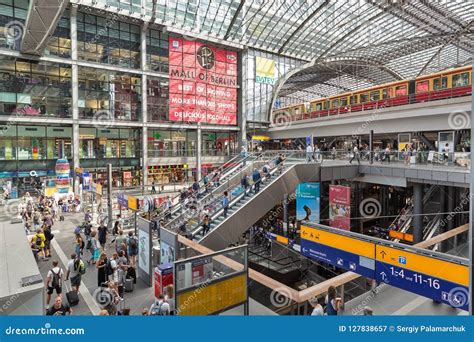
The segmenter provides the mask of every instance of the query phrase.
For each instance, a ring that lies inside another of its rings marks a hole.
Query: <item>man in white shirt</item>
[[[310,163],[313,157],[313,151],[314,153],[313,146],[311,144],[308,144],[307,148],[306,146],[306,162],[309,163]]]
[[[350,164],[352,164],[352,161],[355,159],[357,159],[359,166],[360,164],[360,155],[359,150],[356,144],[353,149],[353,155],[350,161]]]
[[[170,315],[170,307],[169,303],[165,302],[163,293],[162,295],[161,293],[156,301],[155,299],[155,301],[150,308],[149,313],[151,315]]]

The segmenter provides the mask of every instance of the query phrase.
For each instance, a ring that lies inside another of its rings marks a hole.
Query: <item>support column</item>
[[[446,193],[447,189],[446,186],[439,186],[440,188],[439,210],[441,213],[445,213],[446,211]],[[441,234],[447,231],[447,229],[446,214],[442,214],[441,217],[440,230]],[[440,243],[440,252],[444,253],[447,249],[447,240],[445,240]]]
[[[474,193],[474,170],[471,164],[470,173],[470,193],[471,199],[469,205],[470,208],[469,219],[468,244],[469,248],[469,294],[468,298],[472,298],[469,300],[469,314],[473,316],[474,310],[474,304],[472,299],[474,296],[474,234],[473,230],[474,200],[472,200],[472,196]],[[471,110],[470,128],[471,152],[472,150],[472,139],[474,136],[473,121],[474,123],[474,97],[472,97]],[[472,88],[474,91],[474,82],[472,82]]]
[[[370,164],[373,164],[373,156],[374,158],[373,151],[373,137],[374,131],[372,130],[370,130],[369,139],[369,158]]]
[[[415,183],[413,186],[414,194],[414,211],[413,209],[414,216],[413,220],[414,224],[414,244],[421,242],[423,239],[423,184],[419,183]]]
[[[239,133],[239,150],[243,146],[247,147],[247,132],[246,127],[247,123],[247,117],[246,117],[248,109],[247,101],[247,80],[248,58],[248,54],[247,50],[245,50],[239,54],[240,58],[241,72],[238,72],[238,84],[241,86],[238,90],[238,122],[240,130]]]
[[[447,212],[452,213],[447,221],[447,231],[451,230],[455,227],[454,220],[455,200],[455,189],[453,186],[449,186],[447,190]],[[453,239],[447,239],[446,244],[447,250],[451,250],[455,246],[454,241]]]
[[[196,158],[196,180],[199,181],[202,177],[201,171],[201,166],[202,144],[202,140],[201,123],[198,123],[197,128],[197,139]]]
[[[72,128],[72,152],[73,158],[72,162],[73,168],[72,166],[73,172],[76,168],[80,167],[79,148],[80,144],[79,127],[79,119],[78,102],[79,98],[78,89],[78,74],[77,55],[78,57],[77,48],[77,5],[74,4],[71,6],[70,17],[71,52],[72,65],[71,66],[71,94],[73,127]],[[73,173],[73,187],[75,194],[79,194],[79,180],[74,171]]]
[[[147,191],[148,181],[148,148],[147,109],[147,75],[142,74],[141,83],[141,102],[142,124],[142,154],[141,158],[142,172],[142,185],[144,193],[148,192]],[[146,36],[148,25],[142,23],[140,39],[141,43],[141,67],[142,71],[147,70],[146,55]]]
[[[285,226],[286,224],[286,230],[285,230],[287,234],[285,235],[288,236],[289,234],[289,201],[288,194],[284,194],[283,205],[283,221]]]

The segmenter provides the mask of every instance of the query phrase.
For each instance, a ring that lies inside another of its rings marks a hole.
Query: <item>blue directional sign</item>
[[[394,248],[382,246],[378,245],[376,249],[376,280],[423,296],[464,310],[468,310],[469,299],[468,284],[468,267],[460,264],[442,260],[427,256],[417,254]]]
[[[333,233],[327,231],[305,226],[301,226],[301,253],[306,256],[314,260],[321,261],[339,268],[354,272],[369,278],[375,279],[375,247],[374,243],[364,241],[354,238]]]

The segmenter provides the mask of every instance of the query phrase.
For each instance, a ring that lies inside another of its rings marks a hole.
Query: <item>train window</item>
[[[429,90],[429,80],[424,80],[426,81],[421,81],[416,83],[416,93],[421,93],[428,92]]]
[[[357,100],[357,95],[352,95],[354,96],[350,96],[350,104],[352,105],[356,105],[358,101]]]
[[[389,92],[387,88],[383,88],[385,89],[382,89],[382,98],[385,99],[389,98]]]
[[[340,106],[342,107],[346,107],[347,105],[347,97],[344,97],[340,99]]]
[[[336,100],[332,100],[332,108],[334,109],[339,108],[340,104],[339,106],[339,99],[334,99]]]
[[[317,104],[316,102],[316,111],[318,111],[322,110],[322,102],[318,102]]]
[[[330,101],[329,100],[325,100],[327,101],[324,101],[324,110],[329,110],[330,105]]]
[[[360,102],[363,103],[368,102],[368,99],[369,97],[367,93],[363,93],[365,94],[360,94]]]
[[[404,84],[404,86],[397,86],[395,90],[396,97],[397,96],[406,96],[407,94],[407,88]]]
[[[453,81],[452,79],[453,87],[459,87],[468,86],[469,84],[469,74],[470,73],[466,72],[465,73],[453,75]]]
[[[448,78],[449,77],[445,76],[441,78],[441,88],[443,89],[447,89],[448,87]]]
[[[439,78],[435,78],[437,79],[433,79],[433,90],[436,91],[441,89],[441,79]]]
[[[375,91],[370,93],[370,100],[373,101],[378,101],[380,98],[380,91]]]

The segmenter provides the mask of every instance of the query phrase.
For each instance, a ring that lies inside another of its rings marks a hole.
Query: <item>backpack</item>
[[[161,309],[164,302],[162,302],[158,305],[160,306],[156,306],[156,305],[152,308],[151,315],[168,315],[166,311],[162,311]]]
[[[74,270],[78,272],[78,273],[82,275],[86,273],[86,268],[84,262],[80,259],[76,259],[74,263]]]
[[[51,271],[53,275],[51,283],[51,287],[53,287],[54,288],[59,286],[60,284],[60,276],[61,270],[58,271],[58,273],[55,273],[52,268]]]
[[[42,245],[42,241],[41,236],[37,234],[36,236],[35,243],[36,246],[40,246]]]
[[[105,267],[106,275],[112,275],[114,271],[113,270],[110,259],[107,259],[107,262]]]
[[[135,237],[131,237],[129,241],[130,248],[134,251],[138,248],[138,244],[136,239]]]

